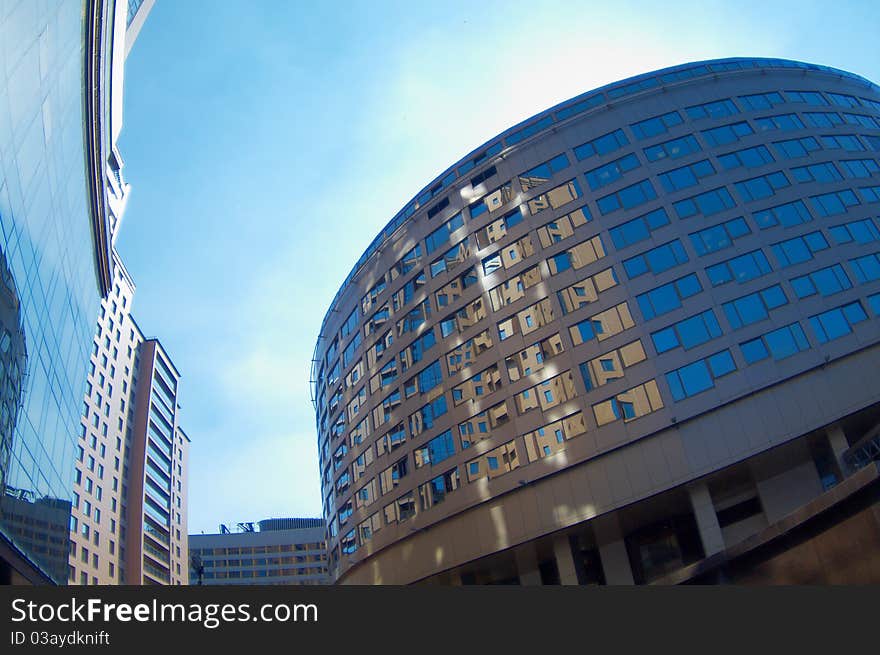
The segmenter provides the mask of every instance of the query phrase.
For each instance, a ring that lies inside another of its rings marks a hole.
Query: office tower
[[[187,584],[186,478],[189,439],[178,424],[178,371],[158,340],[145,337],[131,314],[135,286],[114,249],[115,277],[109,296],[102,302],[89,363],[89,373],[79,430],[79,440],[70,531],[69,583],[76,584]]]
[[[190,558],[190,584],[219,585],[306,585],[327,584],[329,580],[326,563],[325,525],[322,519],[308,518],[276,518],[259,521],[256,526],[252,523],[239,523],[236,531],[231,531],[223,524],[218,534],[193,534],[189,536]]]
[[[51,3],[29,2],[4,3],[0,11],[0,261],[3,280],[2,317],[3,382],[0,445],[0,583],[63,583],[67,578],[67,530],[74,459],[77,444],[75,432],[94,322],[101,299],[109,293],[114,279],[111,235],[118,222],[119,157],[114,145],[121,126],[123,66],[127,3],[96,0],[63,0]]]
[[[795,516],[806,522],[875,480],[880,400],[880,88],[857,75],[821,66],[770,59],[732,59],[688,64],[631,78],[578,96],[514,126],[457,162],[423,189],[379,234],[352,270],[331,304],[316,345],[312,374],[331,572],[339,583],[638,583],[693,580],[699,567],[713,568],[791,529]],[[864,547],[856,557],[871,557],[877,547]]]
[[[159,341],[147,338],[140,347],[139,383],[136,394],[136,405],[129,460],[127,529],[126,540],[126,584],[187,584],[188,567],[186,481],[189,439],[178,424],[178,390],[179,374]]]

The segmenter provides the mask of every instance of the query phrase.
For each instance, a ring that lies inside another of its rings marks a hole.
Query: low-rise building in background
[[[317,585],[329,583],[324,535],[325,525],[323,520],[318,518],[272,518],[253,523],[238,523],[234,532],[222,524],[220,534],[189,534],[190,562],[190,584],[229,585],[240,584]]]

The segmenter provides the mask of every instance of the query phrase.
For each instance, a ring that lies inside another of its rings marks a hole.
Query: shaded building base
[[[743,542],[658,580],[656,584],[741,584],[745,585],[836,584],[880,584],[880,465],[873,463],[783,519]]]
[[[570,527],[467,563],[418,581],[423,584],[620,585],[643,584],[880,584],[880,405],[875,405],[704,477]]]

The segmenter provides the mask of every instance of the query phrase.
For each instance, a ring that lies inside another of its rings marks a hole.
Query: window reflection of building
[[[21,307],[16,286],[4,254],[0,248],[0,497],[6,495],[11,457],[16,426],[22,402],[27,365],[27,353],[24,329],[21,318]]]
[[[13,536],[14,542],[27,552],[38,558],[41,565],[54,574],[66,575],[69,549],[68,524],[72,504],[68,500],[48,497],[35,498],[33,492],[7,487],[2,500],[3,519],[5,526]]]

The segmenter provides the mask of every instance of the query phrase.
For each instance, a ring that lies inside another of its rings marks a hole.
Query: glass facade
[[[576,98],[499,136],[503,156],[470,157],[434,184],[430,203],[413,202],[377,237],[337,296],[319,335],[312,373],[331,570],[341,577],[385,547],[516,488],[518,482],[603,456],[600,444],[632,444],[658,431],[880,341],[875,299],[880,286],[877,239],[880,222],[880,88],[856,76],[801,63],[750,59],[692,64],[642,76]],[[447,357],[411,358],[426,334],[432,347],[438,338]],[[348,505],[357,488],[369,489],[370,506]],[[841,119],[807,117],[818,102]],[[844,119],[833,98],[846,95],[853,118]],[[456,271],[429,262],[446,250]],[[329,457],[343,441],[352,447],[337,460]],[[348,483],[354,464],[367,485]],[[385,439],[391,426],[396,439],[392,455]],[[371,308],[366,321],[357,318],[356,307]],[[343,384],[359,366],[358,382]],[[344,411],[356,400],[357,416]]]
[[[56,3],[19,2],[4,9],[7,15],[0,15],[0,167],[0,250],[2,254],[7,305],[18,309],[3,316],[4,372],[3,398],[17,398],[18,411],[4,404],[0,487],[0,531],[56,583],[67,580],[67,537],[79,418],[89,352],[100,299],[90,221],[89,197],[85,177],[83,74],[84,49],[83,2],[67,0]]]

